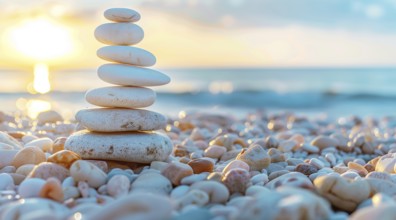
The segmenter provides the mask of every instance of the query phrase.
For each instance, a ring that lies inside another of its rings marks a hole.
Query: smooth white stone
[[[115,62],[127,64],[141,66],[151,66],[155,64],[156,62],[156,57],[151,53],[143,49],[127,46],[107,46],[100,48],[97,52],[97,56],[102,59],[112,62]]]
[[[156,97],[156,93],[152,90],[148,88],[138,87],[128,87],[114,86],[112,87],[105,87],[93,89],[88,91],[85,96],[87,102],[97,106],[106,107],[134,108],[142,108],[147,107],[151,105],[155,102]]]
[[[81,110],[76,114],[76,118],[79,123],[91,131],[102,132],[111,132],[134,131],[150,131],[162,129],[166,126],[167,119],[162,114],[146,110],[140,109],[123,109],[101,108],[95,109],[87,109]]]
[[[170,78],[166,75],[158,71],[151,69],[144,68],[121,64],[105,64],[100,66],[98,70],[98,74],[99,78],[106,82],[117,85],[128,86],[158,86],[167,84],[170,82]]]
[[[141,17],[139,13],[136,11],[131,9],[125,8],[109,8],[111,9],[107,9],[104,13],[104,17],[109,20],[111,21],[118,22],[135,22],[139,21]]]
[[[143,174],[142,174],[132,183],[131,188],[131,192],[148,192],[156,194],[162,194],[167,195],[171,192],[172,188],[172,184],[169,179],[158,173],[152,172],[148,172]]]
[[[40,192],[42,188],[46,182],[45,180],[37,178],[27,178],[19,185],[18,190],[18,194],[23,198],[38,197]]]
[[[89,162],[81,160],[77,160],[79,161],[74,162],[70,168],[70,175],[76,182],[83,181],[87,182],[87,184],[91,187],[97,188],[106,183],[106,181],[107,175],[99,168],[93,164]]]
[[[85,130],[73,134],[73,135],[68,138],[65,144],[65,149],[73,151],[80,155],[84,159],[92,159],[111,160],[142,163],[149,163],[156,160],[159,161],[165,161],[171,153],[173,148],[173,145],[169,137],[153,132],[131,132],[109,133],[104,134],[100,133],[90,132]]]
[[[38,114],[37,119],[39,125],[42,125],[46,123],[55,123],[59,121],[63,121],[63,118],[58,112],[51,110],[43,112],[42,112]]]
[[[144,37],[144,33],[143,29],[139,26],[135,24],[127,23],[108,23],[98,26],[95,30],[94,35],[97,40],[102,43],[109,45],[133,45],[139,43]]]

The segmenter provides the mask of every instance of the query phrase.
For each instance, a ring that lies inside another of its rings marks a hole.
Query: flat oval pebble
[[[170,82],[170,78],[166,75],[158,71],[151,69],[144,68],[123,64],[105,64],[100,66],[98,70],[98,75],[100,79],[106,82],[117,85],[128,86],[158,86],[167,84]]]
[[[45,154],[42,150],[37,147],[29,146],[31,147],[26,147],[19,151],[15,156],[11,164],[15,167],[17,168],[25,164],[38,164],[46,161],[46,158]]]
[[[96,88],[88,91],[85,96],[86,101],[94,105],[104,107],[134,108],[142,108],[147,107],[153,104],[156,98],[156,93],[152,90],[148,88],[138,87],[128,87],[115,86],[109,87]]]
[[[70,176],[76,181],[83,181],[87,182],[90,187],[92,187],[97,188],[106,183],[106,177],[107,177],[105,173],[93,164],[89,162],[81,160],[77,160],[79,161],[74,162],[70,168]]]
[[[97,40],[102,43],[109,45],[131,45],[139,43],[144,37],[144,32],[142,28],[135,24],[127,23],[107,23],[99,26],[95,29],[94,35]]]
[[[65,144],[65,149],[73,151],[80,155],[84,159],[96,159],[143,163],[150,163],[156,160],[162,161],[166,160],[172,151],[173,145],[170,139],[166,136],[153,132],[139,132],[117,133],[110,133],[106,134],[84,131],[80,131],[69,137]]]
[[[125,8],[109,8],[111,9],[107,9],[104,13],[104,17],[109,20],[111,21],[118,22],[135,22],[139,21],[141,16],[140,15],[137,11],[131,9]]]
[[[123,109],[101,108],[97,108],[93,109],[88,109],[80,110],[75,116],[77,120],[82,125],[90,131],[105,132],[137,131],[150,131],[162,129],[166,126],[167,119],[162,114],[146,110],[140,109]]]
[[[156,57],[151,53],[150,52],[143,49],[138,48],[129,46],[107,46],[100,48],[97,52],[97,56],[102,59],[112,62],[127,64],[139,66],[153,66],[156,62]]]

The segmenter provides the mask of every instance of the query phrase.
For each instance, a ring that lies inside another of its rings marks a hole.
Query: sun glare
[[[49,69],[47,65],[43,63],[37,63],[34,67],[34,75],[33,88],[34,92],[36,92],[42,94],[49,92],[51,89],[51,87],[49,77]]]
[[[49,61],[67,55],[73,51],[73,43],[70,31],[62,25],[46,18],[42,17],[25,21],[10,30],[10,41],[15,48],[21,53],[26,56],[37,61]]]

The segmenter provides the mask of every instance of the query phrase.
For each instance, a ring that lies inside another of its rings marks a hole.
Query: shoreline
[[[392,197],[396,194],[396,176],[392,166],[396,163],[395,129],[396,119],[391,117],[376,118],[344,117],[336,119],[299,116],[292,112],[270,113],[262,111],[246,114],[242,118],[231,115],[185,111],[169,119],[166,128],[160,132],[170,137],[173,143],[172,155],[165,161],[158,161],[147,164],[130,163],[101,160],[79,160],[80,156],[68,153],[66,158],[54,159],[54,155],[62,149],[66,138],[73,132],[82,128],[73,122],[64,124],[59,114],[54,113],[39,117],[39,122],[0,113],[1,128],[0,147],[1,155],[0,178],[1,194],[0,217],[11,216],[19,209],[21,217],[35,214],[41,217],[52,215],[59,219],[67,219],[79,213],[83,219],[92,219],[99,213],[116,213],[128,206],[132,211],[123,211],[122,215],[134,216],[139,214],[148,218],[160,214],[167,219],[186,219],[200,215],[204,219],[261,219],[265,218],[326,219],[361,219],[361,214],[366,212],[383,219],[382,208],[395,207]],[[95,166],[95,171],[87,174],[87,178],[104,173],[106,181],[94,186],[89,182],[73,180],[71,166],[76,161],[85,161]],[[14,156],[28,146],[35,146],[38,150],[21,159],[17,168]],[[135,201],[137,196],[146,196],[152,204]],[[24,204],[38,206],[35,213],[24,208]],[[164,208],[156,212],[156,201],[161,201]],[[54,168],[64,171],[56,174],[51,173]],[[45,185],[51,193],[41,193]],[[46,156],[39,160],[37,154]],[[26,203],[17,202],[22,197]],[[31,157],[38,159],[32,162]],[[133,204],[125,203],[134,200]]]

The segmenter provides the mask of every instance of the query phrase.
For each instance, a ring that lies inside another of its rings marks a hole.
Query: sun
[[[73,49],[73,40],[70,31],[64,26],[57,22],[44,17],[37,18],[26,20],[12,28],[9,35],[11,44],[17,51],[31,59],[40,62],[50,61],[67,55],[71,53]]]

